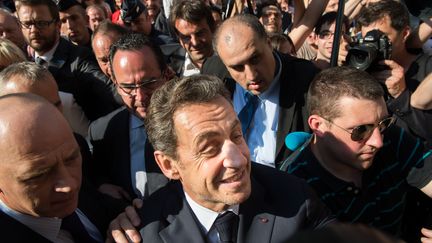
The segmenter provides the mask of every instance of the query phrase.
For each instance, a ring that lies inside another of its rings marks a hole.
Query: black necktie
[[[246,138],[247,133],[252,120],[257,107],[259,102],[259,97],[248,92],[246,92],[245,95],[245,99],[246,103],[245,105],[239,113],[238,116],[241,123],[242,127],[243,136]]]
[[[85,228],[85,227],[81,221],[75,211],[74,213],[62,219],[61,229],[64,230],[68,231],[72,236],[74,240],[74,242],[93,243],[99,242],[98,241],[91,237]]]
[[[219,238],[222,243],[232,243],[236,242],[238,226],[239,218],[236,214],[230,211],[228,211],[224,213],[219,215],[214,223],[215,227],[219,234]]]
[[[35,62],[35,63],[45,67],[47,63],[45,60],[40,57],[36,57]]]

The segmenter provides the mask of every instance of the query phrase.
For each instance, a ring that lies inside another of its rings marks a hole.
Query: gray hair
[[[175,132],[174,121],[174,113],[180,108],[186,105],[191,104],[208,103],[221,96],[231,103],[230,93],[225,87],[224,83],[218,78],[214,76],[204,75],[195,75],[190,77],[186,77],[179,79],[174,79],[166,83],[153,93],[150,103],[149,110],[146,117],[145,122],[146,129],[149,139],[155,150],[159,150],[163,152],[174,159],[178,159],[176,151],[177,145],[177,136]]]

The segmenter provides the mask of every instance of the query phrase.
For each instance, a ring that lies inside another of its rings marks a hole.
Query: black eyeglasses
[[[335,33],[328,30],[325,30],[321,31],[318,35],[318,37],[321,39],[327,39],[327,40],[333,37]],[[345,35],[344,31],[343,33],[342,31],[341,36]]]
[[[132,97],[136,96],[137,92],[138,89],[142,89],[146,91],[147,92],[151,92],[158,88],[159,86],[160,85],[156,82],[160,80],[160,78],[150,78],[152,79],[144,80],[139,83],[135,84],[131,84],[119,83],[117,84],[119,88],[122,92],[119,94],[128,97]]]
[[[18,20],[18,21],[23,28],[27,29],[31,29],[32,26],[34,26],[39,29],[42,29],[47,27],[53,23],[57,22],[56,21],[56,19],[53,19],[49,21],[40,20],[38,21],[22,21]]]
[[[377,124],[367,124],[361,125],[354,127],[350,132],[349,130],[342,127],[327,119],[323,118],[324,119],[330,123],[343,130],[351,134],[351,139],[354,141],[362,141],[369,138],[372,134],[375,128],[379,127],[378,128],[381,134],[392,125],[395,121],[395,117],[387,117],[382,120]]]

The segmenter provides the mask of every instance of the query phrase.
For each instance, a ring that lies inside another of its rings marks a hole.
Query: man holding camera
[[[379,63],[386,66],[385,70],[381,71],[371,72],[373,76],[386,86],[387,104],[389,111],[398,117],[398,124],[413,134],[423,139],[428,145],[432,145],[432,118],[430,110],[425,111],[413,109],[410,103],[411,94],[415,91],[417,87],[432,69],[432,56],[422,53],[417,55],[409,52],[405,46],[407,39],[410,34],[409,19],[408,11],[404,5],[394,0],[382,0],[369,5],[361,11],[358,18],[358,22],[361,26],[362,37],[372,30],[377,29],[383,32],[389,39],[391,43],[391,60],[384,60]]]

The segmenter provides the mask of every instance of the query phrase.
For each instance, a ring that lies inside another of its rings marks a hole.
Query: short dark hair
[[[374,100],[384,96],[384,91],[380,84],[369,74],[367,72],[348,67],[342,66],[325,69],[316,76],[310,85],[307,97],[307,105],[309,114],[316,114],[328,120],[331,120],[340,116],[339,99],[345,96],[361,99]]]
[[[381,19],[386,16],[389,16],[391,23],[391,27],[398,31],[402,31],[405,27],[409,26],[409,14],[407,8],[403,4],[398,1],[392,0],[379,0],[381,1],[374,2],[365,7],[360,11],[357,21],[360,26],[368,26],[373,23]]]
[[[177,19],[183,19],[188,22],[196,24],[205,19],[211,31],[214,32],[216,28],[215,22],[212,16],[211,12],[210,7],[205,4],[204,1],[198,0],[180,0],[174,4],[171,10],[169,20],[170,18],[170,24],[177,34],[178,32],[175,27],[175,23]]]
[[[270,33],[269,35],[268,33],[269,39],[273,49],[279,51],[281,47],[284,42],[288,42],[290,44],[292,52],[292,53],[289,54],[296,54],[295,46],[292,40],[288,35],[280,33]]]
[[[55,21],[58,22],[59,20],[59,11],[58,7],[54,1],[52,0],[16,0],[15,4],[18,12],[19,8],[23,5],[30,6],[37,6],[41,5],[49,7],[48,8],[50,13]]]
[[[110,66],[113,77],[115,81],[115,73],[113,67],[113,59],[115,55],[118,50],[139,50],[145,47],[149,47],[154,54],[159,67],[162,72],[166,70],[167,66],[164,57],[161,50],[159,46],[153,42],[145,35],[141,33],[128,33],[124,35],[116,42],[110,47],[109,58]]]
[[[318,35],[323,29],[324,28],[328,28],[332,25],[331,24],[336,22],[337,16],[337,12],[328,12],[320,17],[316,23],[314,32]],[[343,23],[345,27],[344,31],[347,33],[349,32],[349,27],[350,27],[348,18],[344,15],[343,18]]]
[[[265,41],[266,41],[268,37],[267,33],[258,18],[253,15],[249,14],[239,14],[225,20],[217,30],[214,36],[213,41],[213,47],[216,53],[217,53],[217,47],[220,33],[221,33],[226,25],[231,24],[238,26],[239,25],[244,25],[250,28],[258,39]]]
[[[256,15],[259,19],[262,16],[263,12],[262,12],[264,8],[271,6],[277,7],[281,13],[283,13],[282,12],[279,5],[276,0],[266,0],[262,1],[257,1],[256,8]]]
[[[178,159],[176,150],[177,146],[177,136],[175,132],[174,121],[174,113],[180,108],[191,104],[208,103],[221,96],[231,103],[231,97],[229,92],[225,87],[224,83],[218,77],[207,75],[195,75],[173,80],[167,82],[153,93],[150,103],[147,115],[145,119],[145,126],[148,137],[155,150],[159,150],[163,152],[174,159]]]
[[[113,36],[120,37],[130,32],[129,31],[129,30],[117,24],[115,24],[110,21],[106,19],[100,23],[94,31],[92,37],[92,39],[97,35],[99,34]],[[91,5],[88,7],[93,6],[97,6],[95,5]]]

